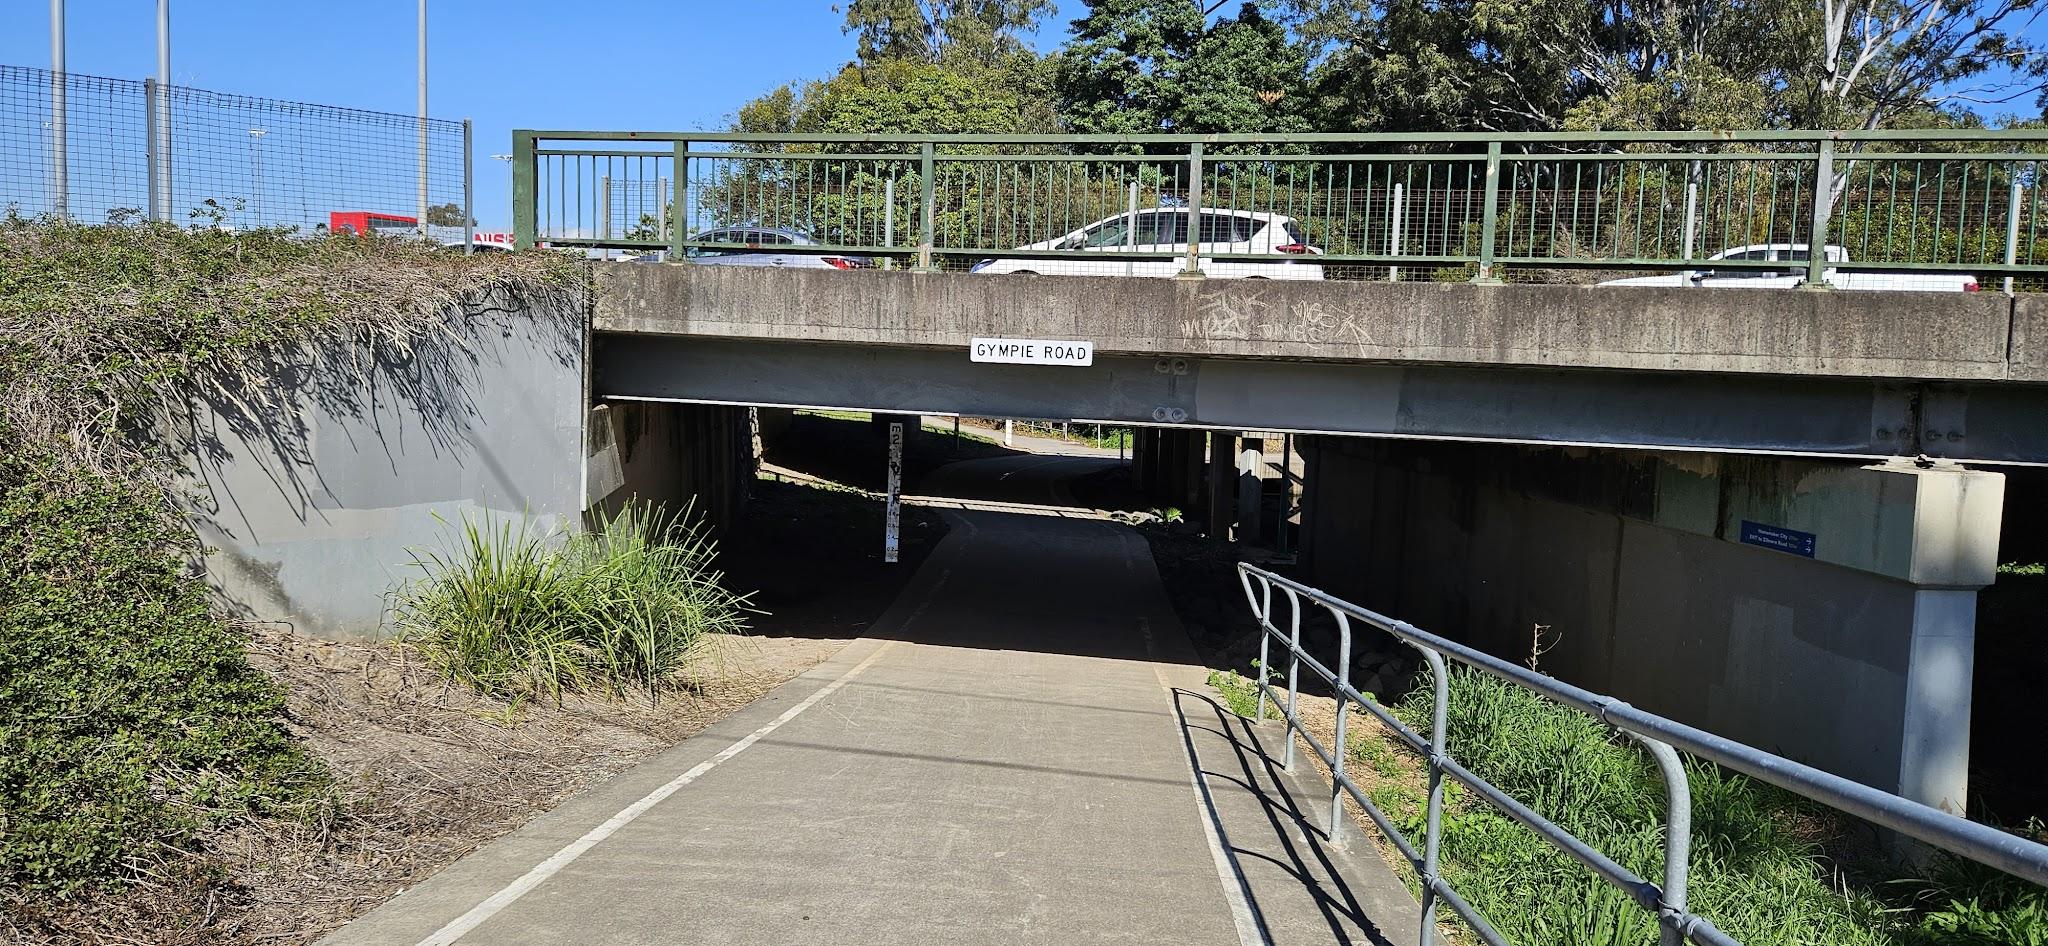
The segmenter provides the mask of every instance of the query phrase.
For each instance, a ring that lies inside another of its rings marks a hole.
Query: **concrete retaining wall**
[[[1543,671],[1675,718],[1907,796],[1960,811],[1965,797],[1976,589],[1993,580],[2003,479],[2000,474],[1901,463],[1867,467],[1767,458],[1312,439],[1303,555],[1309,580],[1332,592],[1518,661],[1534,652]]]
[[[657,402],[618,401],[597,405],[590,414],[589,487],[593,513],[614,514],[629,501],[658,503],[678,512],[686,507],[714,529],[721,529],[733,522],[755,470],[752,426],[748,408]]]
[[[411,548],[447,548],[452,529],[467,519],[527,519],[537,530],[574,527],[584,507],[582,477],[585,310],[581,299],[567,299],[538,310],[515,300],[474,313],[450,315],[446,332],[403,353],[343,342],[301,352],[273,373],[266,384],[236,400],[196,400],[172,439],[187,453],[194,526],[208,550],[203,570],[229,606],[257,620],[287,622],[304,634],[337,637],[376,635],[384,621],[385,592],[410,575]]]

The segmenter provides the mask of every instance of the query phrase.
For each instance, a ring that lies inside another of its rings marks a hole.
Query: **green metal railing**
[[[1222,262],[1315,265],[1333,277],[1487,281],[1563,271],[1687,270],[1726,249],[1778,245],[1777,258],[1714,260],[1712,272],[1803,272],[1808,285],[1826,286],[1822,271],[1942,272],[2042,282],[2048,271],[2038,190],[2048,131],[1913,131],[1134,136],[818,135],[525,131],[514,134],[514,214],[519,244],[665,251],[674,260],[731,248],[735,227],[772,242],[796,234],[806,243],[774,249],[923,269],[961,269],[994,258],[1036,271],[1114,271],[1115,260],[1133,275],[1195,275]],[[1846,261],[1803,251],[1810,245],[1838,246]]]

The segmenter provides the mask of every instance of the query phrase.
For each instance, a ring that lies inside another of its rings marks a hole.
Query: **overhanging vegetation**
[[[0,854],[0,903],[17,913],[62,909],[65,898],[205,856],[191,842],[206,828],[252,815],[311,816],[327,802],[327,776],[289,739],[278,688],[247,664],[241,631],[215,611],[191,570],[200,550],[185,521],[177,487],[184,457],[152,434],[189,415],[194,403],[230,404],[249,416],[279,420],[291,407],[265,397],[266,383],[307,343],[344,342],[365,357],[403,353],[430,339],[453,313],[489,299],[530,298],[573,291],[582,277],[576,265],[550,254],[463,256],[418,242],[344,237],[308,240],[284,231],[188,231],[165,225],[92,227],[9,216],[0,222],[0,629]]]

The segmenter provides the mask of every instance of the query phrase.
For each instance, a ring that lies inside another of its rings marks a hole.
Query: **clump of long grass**
[[[1653,764],[1637,745],[1590,717],[1485,674],[1453,669],[1447,735],[1451,754],[1482,776],[1645,878],[1662,878],[1664,794]],[[1693,792],[1694,831],[1691,864],[1691,908],[1752,946],[1820,943],[1868,946],[1901,942],[1907,924],[1877,896],[1846,885],[1819,853],[1815,838],[1800,827],[1813,821],[1816,807],[1796,796],[1693,759],[1686,765]],[[1443,841],[1445,876],[1514,942],[1610,946],[1657,941],[1655,918],[1575,861],[1454,784],[1448,786]],[[1419,791],[1387,793],[1396,819],[1419,834],[1424,813]],[[1428,726],[1432,688],[1420,685],[1394,711],[1423,732]]]
[[[651,701],[701,649],[708,634],[743,632],[748,598],[725,589],[714,565],[715,543],[688,509],[671,514],[649,505],[630,504],[617,513],[600,518],[591,530],[566,534],[534,529],[527,521],[461,522],[452,551],[417,550],[412,565],[420,574],[395,593],[394,620],[399,636],[450,678],[495,695],[560,699],[566,691],[646,692]]]

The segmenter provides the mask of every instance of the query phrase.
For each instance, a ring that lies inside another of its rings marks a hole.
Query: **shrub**
[[[175,487],[182,457],[151,434],[177,428],[196,402],[241,405],[254,423],[274,423],[284,408],[264,398],[266,380],[291,367],[303,342],[350,341],[366,356],[401,351],[441,330],[450,311],[495,294],[534,295],[575,291],[578,268],[547,254],[451,255],[416,241],[344,238],[306,239],[278,230],[193,232],[162,224],[90,226],[8,215],[0,216],[0,907],[33,906],[132,877],[175,849],[205,853],[203,829],[240,814],[311,803],[322,798],[323,774],[289,739],[279,689],[247,664],[241,636],[209,610],[206,588],[190,568],[199,550]]]
[[[716,545],[687,511],[670,516],[648,506],[630,505],[589,531],[564,535],[536,531],[527,523],[462,521],[453,552],[416,551],[413,566],[422,574],[396,594],[395,621],[402,640],[419,649],[448,677],[497,695],[560,698],[565,690],[642,688],[652,696],[687,662],[706,634],[742,632],[747,598],[726,591],[712,566]]]
[[[210,613],[202,584],[189,575],[179,554],[185,539],[163,516],[149,490],[130,482],[79,472],[46,453],[25,451],[0,455],[0,653],[0,889],[62,896],[97,880],[116,877],[124,864],[144,862],[163,845],[181,843],[210,818],[320,797],[321,773],[291,742],[282,721],[283,699],[276,685],[246,663],[242,640]]]

